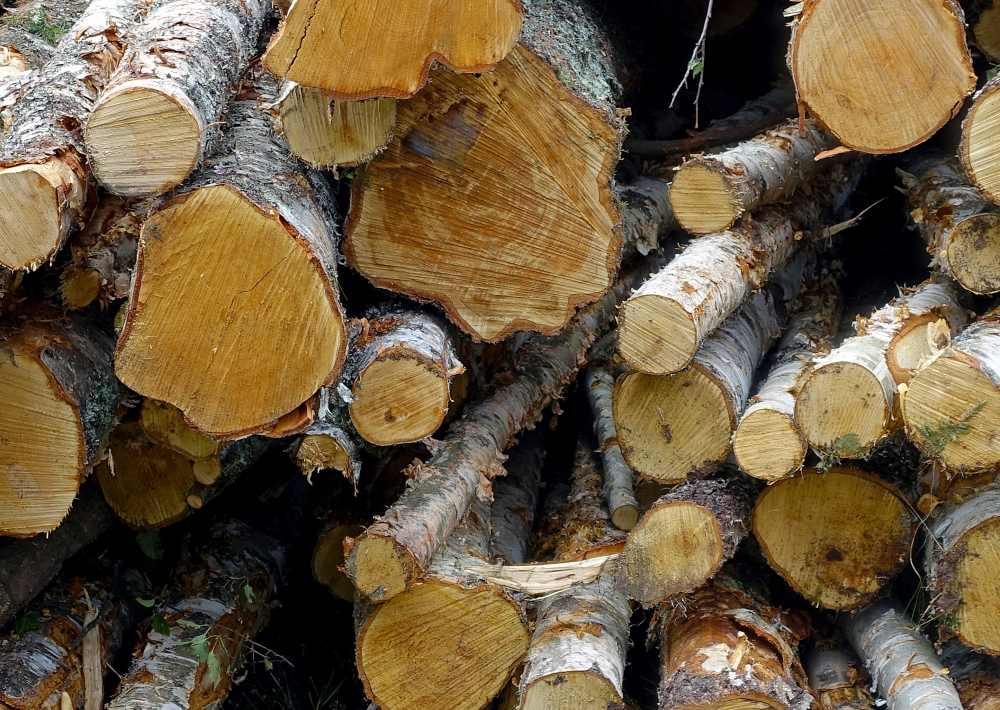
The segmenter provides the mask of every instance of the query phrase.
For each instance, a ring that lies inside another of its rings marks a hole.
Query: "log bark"
[[[1000,664],[995,657],[974,653],[956,640],[952,640],[940,646],[939,659],[948,669],[948,674],[959,694],[964,710],[996,710],[1000,705]]]
[[[361,593],[375,601],[388,599],[410,587],[472,503],[481,479],[499,470],[501,453],[519,430],[533,425],[543,410],[575,376],[589,345],[610,328],[616,305],[657,265],[657,257],[653,257],[623,272],[613,288],[599,301],[581,310],[568,327],[556,336],[534,336],[518,352],[513,373],[495,379],[492,392],[467,407],[465,417],[454,423],[441,448],[426,465],[413,468],[413,482],[396,504],[359,538],[347,561],[347,572]],[[650,202],[643,202],[640,209],[631,210],[626,224],[631,234],[647,236],[668,225],[666,218],[649,210]]]
[[[299,478],[284,486],[275,500],[249,503],[238,517],[220,519],[189,553],[175,572],[169,592],[157,610],[169,627],[169,634],[153,629],[138,644],[129,673],[122,679],[115,696],[107,705],[108,710],[149,710],[169,707],[181,710],[221,706],[232,687],[232,676],[242,663],[244,650],[267,623],[271,609],[277,604],[276,595],[288,573],[289,557],[295,546],[309,492],[308,484]]]
[[[675,216],[682,227],[692,234],[705,235],[728,229],[745,213],[755,210],[759,206],[785,200],[820,172],[824,165],[815,158],[822,152],[838,146],[837,139],[812,119],[802,126],[796,121],[789,122],[720,153],[694,157],[683,164],[674,177],[670,197]]]
[[[801,252],[785,267],[776,271],[770,289],[755,294],[702,343],[690,368],[672,375],[656,376],[632,370],[619,378],[614,391],[613,412],[622,453],[630,467],[644,477],[667,483],[679,483],[692,474],[710,474],[725,460],[730,450],[733,433],[749,398],[755,372],[765,353],[779,333],[790,303],[798,294],[805,274],[807,253]]]
[[[854,468],[833,467],[826,471],[807,469],[799,476],[779,481],[763,490],[754,507],[752,522],[753,531],[769,564],[800,594],[814,605],[833,610],[855,609],[876,599],[907,564],[916,527],[910,504],[896,487],[879,477]]]
[[[91,168],[98,181],[112,193],[128,197],[158,194],[180,185],[219,141],[221,118],[227,103],[237,92],[242,77],[256,53],[263,23],[271,9],[270,0],[158,0],[152,5],[145,20],[129,36],[129,45],[87,120],[84,134]]]
[[[973,294],[990,294],[1000,291],[1000,209],[987,200],[966,178],[956,160],[939,153],[923,153],[904,163],[907,172],[900,172],[912,209],[911,218],[927,244],[927,250],[932,256],[932,264]]]
[[[270,72],[337,99],[356,100],[385,96],[409,99],[427,83],[430,68],[436,61],[455,72],[488,72],[514,48],[521,30],[521,4],[516,0],[492,0],[482,5],[468,6],[454,1],[428,0],[407,0],[403,4],[373,0],[357,5],[345,5],[327,0],[310,0],[293,5],[263,59],[264,65]]]
[[[143,226],[129,306],[115,356],[116,373],[131,390],[179,407],[191,425],[214,438],[232,438],[265,431],[339,375],[346,351],[345,318],[337,296],[335,203],[325,179],[289,157],[286,144],[274,135],[269,115],[251,98],[245,97],[230,104],[226,114],[227,127],[216,152],[170,197],[164,200]],[[263,77],[252,85],[258,94],[273,95],[274,84]],[[295,361],[276,368],[275,352],[296,352]]]
[[[95,487],[85,485],[72,509],[60,526],[49,535],[8,542],[0,548],[0,630],[13,620],[43,589],[59,572],[63,563],[110,528],[114,521],[112,513]]]
[[[2,91],[6,102],[8,92],[12,92],[9,105],[3,104],[7,110],[16,102],[27,83],[52,56],[60,39],[66,32],[83,14],[90,3],[86,0],[73,0],[66,2],[57,2],[53,0],[20,0],[6,8],[0,20],[0,47],[6,48],[1,62],[0,82],[4,87]]]
[[[859,656],[863,659],[874,680],[879,692],[887,702],[887,710],[962,710],[962,705],[955,689],[938,660],[933,648],[895,600],[888,599],[877,602],[842,620],[842,628]]]
[[[806,710],[813,705],[806,678],[794,649],[795,639],[780,626],[781,612],[742,590],[730,579],[712,582],[690,594],[678,598],[672,607],[661,607],[658,634],[661,651],[662,674],[658,695],[658,709],[665,710],[698,707],[752,707]]]
[[[478,340],[497,341],[521,329],[553,334],[566,325],[577,306],[597,300],[614,282],[623,242],[613,178],[625,125],[615,106],[620,92],[607,39],[584,6],[575,0],[544,0],[533,3],[518,47],[488,75],[457,74],[438,69],[428,89],[398,106],[396,136],[386,151],[359,171],[353,183],[344,250],[348,263],[376,285],[422,300],[437,302],[460,328]]]
[[[524,433],[520,442],[511,449],[504,464],[506,474],[493,483],[494,499],[491,511],[491,561],[502,564],[521,564],[529,561],[528,549],[535,520],[542,478],[542,470],[546,455],[544,434],[538,428]]]
[[[117,410],[124,393],[112,370],[113,339],[82,319],[63,318],[46,310],[25,310],[20,313],[26,320],[9,320],[0,344],[0,399],[4,401],[5,415],[0,421],[0,439],[6,442],[0,449],[0,469],[7,472],[0,484],[0,535],[28,536],[54,530],[68,513],[82,481],[101,457],[104,444],[117,418]]]
[[[770,273],[789,259],[803,243],[803,232],[842,212],[863,173],[864,161],[854,160],[831,166],[825,175],[816,181],[809,193],[804,190],[788,206],[763,208],[753,219],[724,232],[692,241],[683,252],[644,284],[622,307],[619,320],[619,352],[632,368],[651,375],[665,375],[680,371],[689,364],[703,341],[756,290],[765,283]]]
[[[977,651],[996,656],[1000,655],[1000,631],[997,627],[995,614],[996,598],[995,570],[1000,547],[1000,490],[994,484],[965,498],[955,496],[960,503],[948,502],[936,508],[928,527],[933,539],[927,544],[924,566],[931,603],[928,615],[938,619],[942,640],[954,635],[964,644]]]
[[[920,0],[903,21],[897,16],[898,5],[892,0],[879,0],[861,7],[851,0],[807,0],[794,22],[788,58],[800,102],[848,147],[870,153],[898,153],[925,141],[957,113],[966,97],[974,90],[976,80],[966,42],[964,15],[954,0]]]
[[[811,446],[818,450],[848,457],[862,456],[899,426],[897,385],[907,383],[921,361],[940,349],[966,322],[966,313],[956,301],[956,294],[950,282],[938,279],[925,282],[912,291],[903,294],[856,324],[857,335],[847,339],[827,355],[817,360],[799,388],[795,408],[795,419]]]
[[[794,417],[796,395],[800,384],[816,358],[828,353],[838,332],[842,317],[842,298],[836,276],[827,269],[806,285],[807,292],[800,297],[799,308],[771,358],[773,365],[742,415],[733,438],[733,453],[742,471],[756,478],[773,481],[791,476],[803,466],[808,449],[808,443]]]
[[[276,118],[276,128],[288,141],[292,153],[313,167],[319,169],[334,169],[340,166],[355,166],[369,161],[386,148],[394,133],[396,120],[396,100],[392,98],[379,98],[366,101],[336,101],[321,93],[287,81],[282,87]]]
[[[662,602],[675,595],[690,592],[704,584],[734,555],[739,544],[747,535],[751,508],[757,487],[735,474],[714,479],[687,481],[657,500],[629,535],[617,564],[617,583],[631,598],[646,606]]]
[[[0,151],[0,264],[12,270],[33,270],[55,255],[72,229],[83,224],[90,206],[92,189],[81,131],[108,76],[114,69],[124,48],[122,39],[142,17],[148,0],[96,0],[65,34],[46,63],[28,85],[12,110]]]
[[[983,86],[974,96],[970,107],[962,124],[962,138],[958,151],[967,175],[986,197],[995,203],[1000,204],[1000,171],[997,167],[997,157],[1000,146],[994,121],[990,119],[995,113],[998,105],[1000,80],[994,78]]]
[[[869,688],[870,680],[861,661],[850,647],[846,639],[831,627],[823,633],[815,632],[802,648],[801,655],[803,666],[820,710],[876,710],[875,701]]]

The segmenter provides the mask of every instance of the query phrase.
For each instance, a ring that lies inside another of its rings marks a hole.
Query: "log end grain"
[[[635,296],[626,301],[619,312],[619,333],[618,346],[620,354],[632,368],[649,374],[664,375],[680,371],[690,363],[700,343],[697,327],[693,315],[674,299],[649,294]]]
[[[364,527],[356,524],[338,524],[330,528],[319,536],[312,558],[312,572],[315,579],[329,589],[336,597],[353,603],[355,596],[355,589],[349,578],[340,569],[345,563],[344,544],[345,538],[358,536],[364,531]]]
[[[0,265],[13,270],[33,270],[50,258],[62,244],[71,227],[70,207],[81,208],[85,201],[85,187],[73,171],[56,157],[43,163],[18,165],[0,170]]]
[[[411,553],[391,538],[368,534],[364,534],[349,544],[351,549],[347,553],[345,569],[347,574],[360,594],[374,602],[392,599],[411,587],[421,572],[419,565]]]
[[[762,407],[746,413],[733,437],[733,451],[740,468],[748,474],[761,480],[774,481],[790,476],[801,467],[807,453],[807,441],[798,429],[792,416],[775,408]]]
[[[997,571],[1000,567],[1000,518],[994,517],[982,522],[966,533],[953,549],[961,550],[955,562],[953,573],[955,588],[959,590],[961,601],[954,612],[954,616],[947,619],[947,624],[963,643],[976,650],[994,655],[1000,655],[1000,621],[994,611],[1000,600],[1000,590],[996,584]]]
[[[892,403],[888,401],[882,384],[873,372],[860,364],[849,362],[832,362],[820,366],[813,370],[803,384],[796,401],[795,419],[811,445],[822,450],[837,450],[849,456],[856,456],[868,450],[884,436],[889,425]]]
[[[639,518],[639,509],[631,504],[616,506],[611,512],[611,519],[614,525],[619,529],[625,531],[630,531],[637,525]]]
[[[1000,201],[1000,139],[998,135],[996,115],[1000,108],[1000,82],[991,81],[977,94],[962,125],[963,137],[959,152],[969,176],[979,189],[994,203]]]
[[[332,469],[348,474],[352,474],[352,454],[345,447],[344,443],[331,436],[323,434],[306,434],[301,440],[295,456],[296,463],[302,471],[308,474],[319,470]]]
[[[193,429],[185,422],[182,412],[172,405],[147,398],[143,402],[140,408],[139,424],[144,434],[154,442],[183,454],[192,459],[202,459],[218,456],[221,444]]]
[[[962,287],[971,292],[982,295],[997,293],[1000,289],[1000,215],[992,214],[979,214],[956,225],[951,234],[947,247],[948,264],[951,275]]]
[[[621,707],[621,697],[612,685],[605,679],[597,674],[580,671],[572,671],[552,674],[536,680],[525,693],[519,710],[606,710],[610,707]]]
[[[448,375],[422,361],[418,356],[406,357],[404,352],[399,357],[376,360],[362,371],[352,389],[354,399],[349,408],[351,420],[360,435],[372,444],[384,446],[418,441],[432,434],[439,428],[447,414],[450,400]]]
[[[978,49],[990,59],[992,63],[1000,62],[1000,4],[990,2],[990,6],[981,12],[977,20],[972,27],[973,40]]]
[[[909,318],[898,334],[892,341],[886,352],[886,363],[896,383],[907,383],[921,362],[950,342],[950,329],[946,320],[935,312],[931,312]]]
[[[742,213],[742,209],[734,198],[734,189],[724,172],[693,160],[679,169],[671,183],[670,202],[675,217],[683,229],[693,234],[700,235],[712,234],[729,228]]]

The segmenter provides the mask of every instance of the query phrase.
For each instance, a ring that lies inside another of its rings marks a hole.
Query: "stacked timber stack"
[[[241,679],[278,659],[260,640],[286,595],[313,577],[342,604],[353,604],[351,662],[363,701],[381,710],[789,708],[990,709],[1000,686],[997,568],[1000,555],[1000,207],[1000,84],[982,60],[1000,56],[1000,11],[984,0],[810,0],[781,9],[773,0],[684,0],[669,23],[684,51],[664,46],[642,19],[664,11],[653,1],[519,0],[298,0],[19,0],[0,20],[0,537],[0,708],[245,708]],[[746,60],[753,93],[736,94],[743,70],[714,63],[715,53],[743,56],[756,35],[761,57]],[[658,651],[653,678],[634,671],[643,640]],[[881,249],[899,256],[874,279],[869,266]],[[136,563],[120,540],[136,541],[149,558]],[[295,634],[315,633],[303,614]]]

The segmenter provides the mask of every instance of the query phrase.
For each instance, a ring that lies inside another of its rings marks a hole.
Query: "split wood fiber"
[[[584,5],[574,0],[533,1],[518,47],[491,72],[480,76],[435,70],[433,83],[413,98],[397,106],[395,137],[384,152],[358,171],[351,185],[351,207],[345,228],[344,253],[348,263],[377,286],[439,304],[459,327],[477,339],[494,342],[522,329],[554,334],[570,320],[576,307],[597,300],[614,282],[623,244],[613,175],[626,125],[616,109],[620,91],[609,42]]]

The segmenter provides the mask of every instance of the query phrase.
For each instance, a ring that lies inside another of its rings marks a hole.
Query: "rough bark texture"
[[[632,529],[638,520],[639,504],[635,496],[636,475],[625,461],[619,445],[612,411],[613,393],[616,375],[611,366],[594,363],[584,375],[584,385],[594,418],[594,426],[603,465],[603,478],[602,497],[611,515],[612,522],[621,529],[627,531]]]
[[[6,8],[0,22],[0,45],[17,53],[7,58],[0,81],[7,92],[8,80],[26,78],[39,70],[52,56],[59,39],[83,14],[90,3],[86,0],[59,1],[55,0],[20,0]],[[45,23],[51,28],[47,33],[44,27]]]
[[[886,700],[888,710],[962,710],[962,705],[953,685],[945,673],[931,645],[894,599],[887,599],[873,604],[850,616],[843,617],[841,623],[845,633],[872,676],[879,692]]]
[[[144,22],[128,36],[129,45],[101,95],[86,126],[85,136],[91,168],[99,181],[113,193],[130,196],[159,193],[178,185],[195,169],[220,136],[220,119],[228,101],[236,94],[240,80],[256,51],[263,23],[271,8],[269,0],[159,0],[152,5]]]
[[[720,153],[696,157],[686,162],[674,176],[670,198],[675,215],[683,228],[694,234],[709,234],[729,228],[743,214],[761,205],[777,202],[789,197],[821,171],[823,164],[815,159],[821,152],[838,146],[837,138],[811,119],[802,126],[795,120]]]
[[[954,639],[941,645],[939,651],[940,662],[948,668],[949,675],[959,694],[964,710],[997,710],[1000,706],[1000,662],[994,657],[977,654]]]
[[[528,550],[538,502],[543,466],[546,454],[544,433],[536,429],[523,434],[520,442],[510,450],[504,465],[506,474],[493,483],[494,500],[491,512],[491,560],[503,564],[520,564],[528,561]]]
[[[803,647],[801,654],[803,666],[820,710],[873,710],[876,706],[869,687],[870,682],[862,662],[850,648],[846,640],[831,627],[823,633],[816,632]]]
[[[347,560],[347,572],[361,592],[374,600],[388,599],[410,586],[471,505],[481,480],[499,470],[501,454],[518,431],[533,424],[552,400],[574,378],[588,347],[611,325],[616,305],[655,267],[656,258],[622,272],[616,285],[598,302],[581,310],[568,327],[557,336],[535,337],[519,350],[513,374],[495,380],[493,392],[467,408],[465,416],[453,425],[442,446],[427,464],[413,469],[412,483],[397,503],[359,539]],[[380,562],[366,572],[364,565],[376,561],[364,551],[365,546],[380,547],[393,566],[387,570]],[[632,229],[653,228],[636,217]],[[666,221],[661,218],[655,223],[662,228]]]

